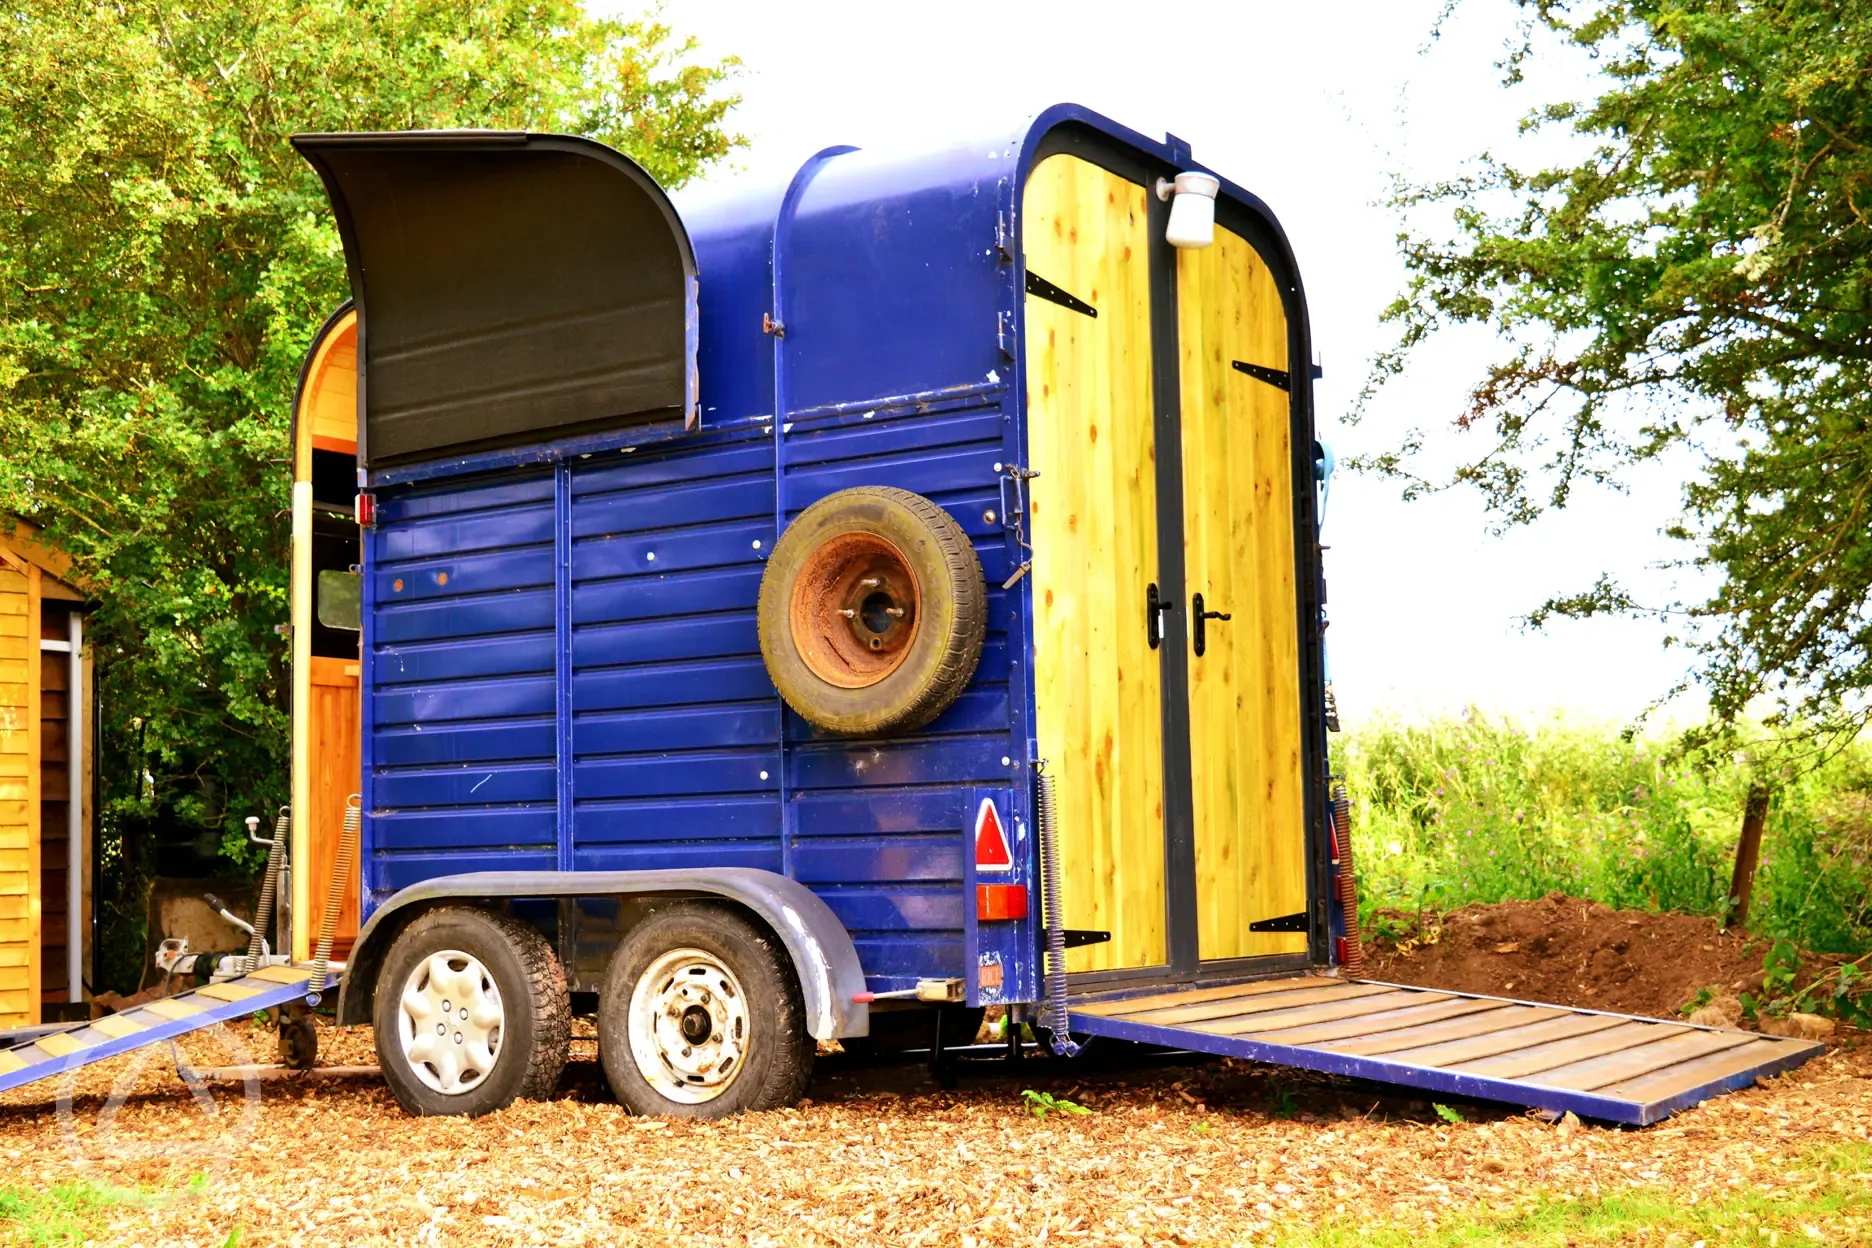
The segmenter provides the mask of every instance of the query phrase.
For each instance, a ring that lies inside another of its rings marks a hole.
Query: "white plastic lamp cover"
[[[1219,180],[1211,175],[1198,172],[1183,172],[1174,179],[1171,213],[1166,232],[1166,240],[1178,249],[1202,249],[1212,245],[1214,238],[1214,218],[1215,200],[1219,190]]]

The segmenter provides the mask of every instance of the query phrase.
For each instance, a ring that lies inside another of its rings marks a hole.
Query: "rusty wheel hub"
[[[810,554],[795,585],[790,608],[792,631],[807,667],[821,679],[839,688],[862,688],[877,684],[903,664],[917,633],[920,596],[917,582],[903,554],[888,540],[870,533],[848,533],[831,538]]]

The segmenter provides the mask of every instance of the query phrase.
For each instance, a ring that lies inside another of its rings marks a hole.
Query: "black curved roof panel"
[[[336,213],[359,314],[359,463],[371,467],[412,463],[637,424],[696,423],[696,266],[688,234],[660,186],[637,164],[601,143],[574,137],[491,130],[297,135],[292,143],[320,173]]]

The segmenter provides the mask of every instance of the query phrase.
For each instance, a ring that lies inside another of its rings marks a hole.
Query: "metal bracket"
[[[1025,289],[1027,293],[1093,318],[1098,316],[1097,309],[1030,269],[1025,273]]]
[[[1063,934],[1065,947],[1070,948],[1109,942],[1112,936],[1109,931],[1082,929],[1064,929]]]
[[[1016,359],[1012,312],[1000,311],[997,315],[997,346],[1007,361],[1011,362]]]
[[[1014,232],[1004,212],[997,215],[995,243],[1002,263],[1015,263],[1018,257],[1015,251]]]
[[[1283,391],[1291,391],[1289,372],[1247,363],[1237,360],[1232,362],[1233,368],[1251,377],[1273,386]]]
[[[1266,933],[1305,933],[1308,929],[1308,914],[1304,911],[1284,916],[1251,922],[1249,926],[1249,932]]]

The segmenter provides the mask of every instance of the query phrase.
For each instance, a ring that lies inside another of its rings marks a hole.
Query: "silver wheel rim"
[[[401,1050],[410,1069],[427,1088],[444,1095],[461,1095],[480,1087],[498,1060],[504,1029],[504,1009],[499,991],[486,967],[475,957],[457,950],[442,950],[429,955],[411,972],[403,988],[399,1004]]]
[[[654,960],[638,979],[631,997],[628,1027],[632,1055],[642,1077],[662,1096],[680,1104],[701,1104],[725,1094],[745,1066],[751,1034],[746,998],[736,976],[713,954],[693,948],[673,949]]]

